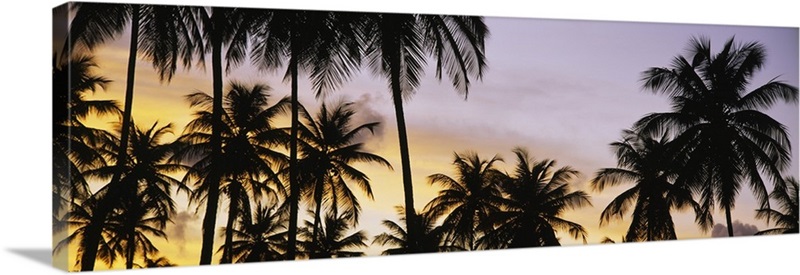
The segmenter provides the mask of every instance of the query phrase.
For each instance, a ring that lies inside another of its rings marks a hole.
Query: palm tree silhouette
[[[206,205],[205,213],[202,224],[202,244],[199,265],[209,265],[212,258],[215,226],[219,200],[222,170],[225,164],[222,160],[222,132],[224,127],[223,123],[223,59],[222,50],[226,48],[226,72],[243,61],[246,54],[246,46],[248,42],[247,14],[246,10],[237,8],[211,7],[191,7],[192,18],[196,21],[203,43],[198,43],[196,52],[201,63],[205,63],[205,55],[210,51],[212,59],[212,96],[210,103],[211,110],[208,115],[211,134],[208,138],[208,157],[203,167],[207,170],[202,178]]]
[[[152,5],[93,3],[73,3],[75,15],[70,24],[70,36],[64,48],[91,50],[123,32],[129,23],[131,27],[131,32],[122,123],[121,145],[117,154],[116,164],[124,168],[127,157],[127,147],[132,127],[132,106],[137,54],[147,58],[158,72],[162,81],[169,81],[177,68],[178,63],[182,63],[187,68],[191,66],[191,58],[197,48],[193,44],[197,33],[194,25],[186,22],[192,22],[187,7]],[[84,255],[81,271],[94,270],[94,246],[90,246]],[[103,202],[94,217],[98,219],[105,219],[103,210],[114,208],[105,204],[114,204],[114,196],[110,196],[108,202]],[[100,238],[101,229],[92,226],[87,236],[92,241]],[[110,181],[115,185],[120,179],[123,172],[119,171]],[[69,50],[63,52],[67,55],[72,54]],[[99,225],[99,221],[91,224]]]
[[[137,254],[141,254],[143,258],[150,254],[157,253],[158,250],[149,239],[148,235],[166,239],[166,235],[163,231],[169,219],[167,212],[162,212],[160,202],[156,199],[140,193],[138,201],[132,201],[123,203],[119,210],[111,214],[109,217],[107,225],[110,231],[115,232],[108,241],[112,249],[124,257],[126,270],[134,268],[134,260]]]
[[[400,221],[404,226],[390,220],[383,220],[382,224],[388,229],[388,233],[384,232],[374,237],[372,244],[378,244],[384,246],[393,246],[382,252],[382,255],[394,255],[412,253],[410,247],[415,247],[419,249],[415,252],[422,253],[444,252],[455,251],[462,251],[467,250],[462,247],[444,244],[445,231],[443,227],[435,225],[436,218],[426,213],[416,213],[413,217],[411,224],[406,221],[405,209],[401,206],[397,206],[396,210],[399,216]],[[409,244],[408,236],[406,228],[414,226],[416,230],[421,233],[418,244]]]
[[[228,195],[229,205],[227,228],[231,229],[235,228],[234,223],[241,211],[249,211],[251,199],[259,200],[263,193],[274,197],[283,192],[282,185],[277,181],[273,166],[285,165],[285,156],[272,148],[285,143],[286,139],[284,132],[273,126],[273,121],[279,115],[286,112],[288,105],[288,99],[284,98],[268,108],[269,87],[265,85],[255,85],[250,87],[237,83],[232,83],[229,92],[225,95],[221,127],[215,127],[213,106],[215,99],[202,92],[195,93],[187,96],[192,106],[199,109],[195,114],[195,118],[186,127],[179,141],[187,145],[176,154],[175,160],[194,161],[192,172],[186,174],[184,182],[196,181],[199,185],[191,197],[192,201],[199,204],[210,199],[212,184],[217,183],[218,190]],[[226,229],[222,263],[232,263],[232,253],[233,231]],[[221,155],[214,157],[212,143],[214,127],[221,131]],[[212,178],[211,172],[216,169],[218,177]],[[212,167],[216,164],[224,164],[224,167]]]
[[[142,257],[159,251],[152,244],[146,234],[166,238],[163,231],[175,212],[175,203],[172,198],[173,186],[182,191],[190,192],[188,188],[179,181],[173,178],[169,174],[187,170],[184,165],[166,162],[175,150],[175,145],[171,143],[161,143],[164,136],[171,133],[171,123],[161,127],[156,123],[147,130],[137,129],[132,136],[128,154],[129,158],[126,162],[120,184],[122,192],[117,198],[118,201],[102,225],[111,233],[107,241],[113,250],[124,257],[127,269],[133,268],[135,255],[141,253]],[[111,165],[83,172],[88,177],[106,180],[114,175],[118,169],[116,165]],[[114,186],[107,185],[97,191],[93,196],[101,198],[108,197]],[[120,140],[115,138],[117,148]],[[108,152],[117,152],[115,147]],[[97,208],[102,200],[99,198]]]
[[[762,208],[769,208],[768,195],[761,172],[779,185],[782,180],[780,172],[790,164],[790,140],[784,126],[761,111],[780,101],[798,102],[798,88],[773,79],[749,92],[746,91],[753,75],[764,66],[766,52],[762,45],[756,42],[737,44],[732,38],[727,41],[719,53],[711,54],[711,41],[706,38],[693,38],[690,43],[687,57],[678,56],[674,58],[671,67],[653,67],[643,73],[643,87],[656,93],[663,93],[669,96],[672,104],[672,112],[648,114],[636,123],[634,129],[645,135],[658,134],[668,129],[679,134],[673,139],[682,150],[688,151],[690,159],[676,184],[689,184],[700,196],[700,204],[709,212],[717,205],[725,211],[729,236],[733,236],[731,212],[735,205],[735,200],[743,181],[748,184]]]
[[[776,186],[770,194],[770,198],[777,202],[781,212],[773,209],[766,208],[762,209],[758,209],[756,217],[760,219],[773,220],[778,227],[765,230],[756,233],[756,235],[787,234],[798,233],[798,222],[800,218],[798,218],[798,190],[799,190],[797,178],[789,177],[784,180],[785,185]]]
[[[122,170],[122,177],[117,185],[106,184],[79,205],[74,202],[65,223],[80,228],[62,242],[69,243],[76,237],[80,239],[78,246],[79,254],[78,264],[84,269],[85,251],[94,251],[107,265],[111,266],[118,253],[126,259],[126,268],[133,268],[134,254],[158,252],[143,233],[152,234],[159,237],[165,237],[162,231],[175,210],[175,203],[171,197],[173,186],[188,193],[190,189],[167,174],[183,171],[186,167],[182,165],[167,163],[169,157],[175,149],[171,143],[161,143],[162,136],[170,132],[171,124],[157,128],[157,123],[145,131],[137,130],[132,137],[131,145],[128,149],[126,165]],[[97,168],[83,171],[82,176],[88,179],[108,180],[121,170],[116,164],[108,164]],[[107,144],[100,148],[101,154],[115,160],[120,144],[120,137],[108,135],[103,139],[114,144]],[[90,234],[98,227],[101,232],[100,239],[93,239]],[[113,195],[116,203],[107,204]],[[106,218],[95,217],[101,212]],[[122,135],[119,128],[117,135]],[[105,250],[97,252],[97,248]]]
[[[97,147],[108,142],[102,138],[108,134],[104,131],[85,126],[82,121],[90,115],[115,115],[120,113],[114,100],[86,100],[86,94],[101,89],[105,89],[110,80],[96,74],[93,69],[98,67],[91,55],[77,55],[59,64],[55,63],[57,58],[53,56],[53,128],[53,213],[55,219],[71,203],[87,199],[91,194],[88,184],[82,175],[82,171],[105,165],[105,159]]]
[[[368,247],[365,242],[367,238],[364,231],[358,231],[352,234],[346,236],[346,232],[353,226],[353,212],[345,212],[334,218],[332,211],[325,216],[324,223],[320,222],[313,222],[306,221],[305,226],[298,231],[301,237],[300,245],[307,256],[312,259],[319,258],[332,258],[355,257],[364,256],[363,252],[349,250]]]
[[[477,249],[475,240],[481,232],[477,224],[485,220],[493,213],[499,211],[503,201],[500,185],[506,178],[504,174],[495,168],[495,163],[503,160],[496,156],[489,160],[481,159],[475,152],[468,152],[462,155],[455,153],[453,162],[456,172],[455,178],[442,174],[435,174],[428,177],[430,185],[437,184],[443,187],[442,191],[425,206],[425,212],[434,217],[445,216],[442,226],[446,229],[444,244],[450,246],[463,247],[472,250]],[[414,250],[410,252],[418,252]]]
[[[631,225],[623,239],[630,242],[661,240],[673,240],[677,238],[672,217],[670,213],[672,209],[680,210],[690,207],[696,211],[696,220],[701,228],[708,228],[710,222],[708,213],[703,211],[699,205],[692,198],[691,190],[674,185],[677,174],[682,164],[678,161],[686,158],[678,154],[665,136],[658,140],[626,130],[621,141],[611,143],[612,148],[616,155],[618,162],[618,168],[606,168],[600,169],[590,183],[592,188],[599,192],[606,188],[629,182],[635,185],[622,193],[612,200],[602,213],[600,219],[601,226],[613,219],[621,219],[633,205]]]
[[[381,13],[370,15],[365,19],[366,27],[364,32],[365,52],[369,64],[373,67],[373,71],[387,78],[391,90],[397,123],[407,220],[411,220],[415,214],[414,205],[411,165],[403,104],[403,99],[409,99],[418,86],[426,60],[426,52],[436,60],[436,75],[441,79],[443,67],[457,91],[467,96],[470,82],[469,76],[481,77],[486,66],[484,54],[484,41],[488,34],[488,30],[481,17]],[[420,233],[409,227],[409,236],[412,240],[417,239]]]
[[[83,254],[87,251],[88,247],[92,245],[97,247],[93,249],[96,255],[93,260],[99,259],[109,267],[113,265],[118,253],[110,247],[106,237],[115,234],[106,226],[101,227],[101,238],[96,242],[91,241],[87,235],[90,228],[96,227],[91,224],[93,220],[97,220],[93,216],[95,215],[93,210],[96,209],[96,200],[88,199],[81,204],[71,203],[69,209],[69,213],[65,215],[65,218],[59,226],[75,229],[67,237],[57,243],[54,249],[54,253],[58,253],[62,250],[77,242],[78,248],[76,255],[76,263],[75,267],[80,268],[82,267]]]
[[[329,209],[336,218],[346,217],[351,218],[351,222],[356,226],[361,207],[358,200],[350,188],[350,184],[355,183],[365,194],[369,199],[373,199],[372,189],[367,175],[351,165],[358,163],[375,163],[393,169],[388,161],[377,155],[364,151],[364,143],[359,141],[369,130],[370,134],[380,123],[374,122],[358,125],[352,125],[353,116],[357,114],[351,103],[337,102],[329,109],[327,104],[323,103],[317,116],[313,117],[306,112],[302,112],[305,120],[301,129],[300,152],[303,158],[298,161],[299,173],[300,194],[307,194],[309,198],[314,204],[316,208],[313,214],[314,219],[313,236],[317,238],[318,229],[321,229],[323,200],[329,201]],[[339,207],[344,207],[345,212],[351,215],[339,216]]]
[[[354,13],[309,11],[276,10],[265,13],[258,13],[252,23],[254,35],[252,53],[253,63],[258,65],[261,70],[270,71],[282,66],[284,57],[288,56],[288,67],[284,78],[291,78],[291,127],[289,149],[290,153],[289,170],[289,183],[290,187],[289,198],[290,206],[288,259],[294,259],[296,252],[297,224],[298,220],[299,184],[297,166],[299,117],[298,86],[299,70],[309,72],[314,90],[318,96],[333,90],[350,77],[353,68],[357,67],[360,61],[361,49],[358,43],[358,24],[364,20],[359,20],[359,15]]]
[[[256,202],[254,212],[252,216],[248,213],[239,216],[240,229],[226,228],[226,231],[232,231],[236,240],[231,244],[232,248],[231,257],[233,262],[238,263],[251,262],[275,261],[284,259],[284,254],[286,250],[287,234],[285,225],[288,223],[288,204],[284,203],[276,203],[269,207],[262,206],[262,202]],[[222,251],[225,248],[221,246],[218,251]]]
[[[81,121],[90,115],[99,115],[99,116],[119,114],[119,109],[116,102],[112,100],[87,100],[86,97],[87,92],[95,92],[100,89],[105,90],[111,81],[105,77],[98,75],[94,71],[98,66],[92,55],[76,55],[71,57],[68,61],[63,61],[59,64],[55,63],[57,58],[54,55],[53,62],[53,96],[54,102],[62,102],[65,104],[57,104],[53,113],[53,120],[55,125],[82,125]]]
[[[485,249],[556,246],[561,244],[555,234],[556,230],[566,230],[574,239],[582,239],[586,242],[586,231],[584,227],[577,223],[566,220],[562,217],[565,211],[591,205],[588,195],[582,191],[571,191],[570,184],[573,184],[579,173],[567,165],[556,169],[556,161],[547,159],[539,161],[533,160],[526,149],[517,147],[513,151],[518,160],[513,175],[509,176],[507,181],[503,181],[502,190],[506,197],[503,209],[492,213],[484,220],[487,232],[478,242],[478,248]]]

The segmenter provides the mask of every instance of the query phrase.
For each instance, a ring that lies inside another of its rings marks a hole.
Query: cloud
[[[734,236],[751,236],[760,231],[755,225],[743,223],[737,220],[732,223]],[[712,232],[712,237],[728,237],[728,233],[727,226],[717,223],[719,224],[714,225]]]
[[[379,95],[377,99],[372,93],[364,93],[356,100],[352,101],[352,107],[356,112],[356,114],[353,122],[353,126],[357,126],[368,123],[378,122],[379,124],[373,128],[374,135],[363,135],[359,141],[364,142],[367,140],[381,140],[385,132],[386,123],[386,119],[382,113],[378,111],[375,107],[381,99]]]
[[[187,211],[182,211],[173,216],[173,221],[174,223],[167,226],[166,233],[168,237],[171,244],[179,248],[180,254],[184,253],[185,245],[187,242],[187,232],[194,234],[194,232],[198,232],[197,228],[199,217]]]

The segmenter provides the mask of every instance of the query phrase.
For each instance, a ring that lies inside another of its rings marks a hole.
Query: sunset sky
[[[590,191],[587,182],[598,169],[617,165],[608,143],[619,140],[621,131],[647,113],[668,111],[668,98],[643,91],[640,87],[640,73],[649,67],[668,66],[675,55],[682,54],[691,36],[710,36],[715,53],[726,40],[734,35],[739,42],[758,41],[768,50],[765,69],[757,73],[751,83],[759,85],[776,78],[798,87],[798,29],[753,27],[526,19],[486,17],[491,34],[486,44],[488,69],[482,81],[474,81],[467,99],[455,92],[446,78],[440,84],[431,68],[416,93],[405,105],[414,183],[416,208],[420,210],[436,193],[439,187],[431,187],[425,177],[435,173],[453,174],[453,153],[475,151],[483,158],[490,158],[497,154],[508,162],[499,166],[504,170],[514,164],[512,148],[519,146],[526,147],[536,159],[556,159],[559,166],[570,165],[582,173],[574,186],[589,193],[594,206],[567,213],[563,217],[587,227],[589,243],[598,243],[606,236],[618,241],[628,228],[628,220],[616,221],[602,227],[598,227],[600,213],[610,200],[629,186],[607,189],[600,193]],[[385,78],[373,75],[365,69],[351,81],[329,96],[329,100],[345,99],[357,103],[360,123],[379,121],[382,126],[367,143],[370,151],[386,158],[396,169],[391,171],[379,166],[359,165],[372,180],[375,201],[360,197],[364,211],[359,226],[370,238],[384,231],[381,219],[398,220],[393,207],[404,203],[396,127],[389,88]],[[196,91],[211,93],[210,71],[180,71],[170,83],[160,83],[150,64],[140,61],[137,65],[133,118],[141,128],[157,122],[174,124],[178,136],[193,113],[183,97]],[[180,211],[167,229],[169,243],[153,238],[163,255],[180,265],[196,265],[199,257],[202,213],[195,214],[184,198],[178,197]],[[105,92],[98,92],[93,98],[123,100],[129,34],[125,33],[119,39],[95,50],[100,69],[96,72],[114,81]],[[225,79],[249,84],[266,83],[272,87],[273,102],[289,93],[288,83],[282,81],[283,71],[264,75],[245,65],[228,74]],[[732,215],[734,219],[764,229],[770,226],[754,218],[756,206],[748,188],[744,184]],[[798,105],[780,103],[766,113],[787,126],[792,141],[798,141]],[[711,232],[701,233],[693,222],[693,213],[674,214],[678,239],[709,237]],[[319,104],[310,91],[308,82],[300,81],[300,102],[313,111]],[[798,144],[793,144],[790,176],[798,177]],[[227,201],[223,199],[217,225],[224,226]],[[563,244],[580,244],[562,232],[559,236]],[[376,256],[384,248],[372,245],[366,252]],[[92,121],[93,126],[109,128],[106,121]],[[724,215],[717,213],[714,223],[724,223]],[[218,237],[214,250],[223,242]]]

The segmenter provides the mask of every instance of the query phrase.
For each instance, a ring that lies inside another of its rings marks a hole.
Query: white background
[[[53,274],[61,272],[49,266],[49,252],[51,244],[50,203],[50,121],[51,9],[61,1],[6,1],[0,12],[0,48],[0,94],[0,212],[0,266],[5,274]],[[149,270],[146,274],[195,274],[239,273],[284,274],[291,272],[302,274],[321,273],[377,274],[455,273],[459,274],[546,273],[634,273],[655,274],[684,273],[688,274],[755,273],[767,274],[795,270],[800,248],[800,235],[770,237],[741,237],[733,239],[693,240],[653,243],[534,249],[367,258],[359,259],[253,264],[218,267],[187,267]],[[559,3],[519,5],[521,1],[495,0],[482,2],[422,0],[368,1],[340,0],[335,1],[307,0],[284,1],[202,0],[190,4],[286,8],[437,13],[548,18],[757,25],[798,27],[800,19],[796,5],[784,0],[728,1],[671,0],[654,3],[647,1],[546,1]],[[173,0],[145,2],[178,4],[182,2]]]

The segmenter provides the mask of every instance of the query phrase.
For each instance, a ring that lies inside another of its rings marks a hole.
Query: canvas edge
[[[68,161],[65,159],[60,159],[54,150],[52,153],[53,161],[53,185],[52,216],[52,241],[51,262],[53,267],[63,271],[69,271],[69,259],[71,254],[67,248],[66,253],[55,253],[58,243],[68,237],[68,230],[59,225],[67,216],[61,216],[62,213],[56,213],[55,205],[62,199],[71,197],[70,190],[59,190],[56,188],[58,184],[58,179],[55,175],[59,166],[55,164],[60,161]],[[61,59],[67,56],[62,51],[68,36],[68,10],[71,3],[67,2],[52,8],[52,53],[52,69],[55,70]],[[62,128],[56,127],[52,127],[53,131],[52,142],[55,142],[56,137],[60,135],[67,135],[70,133],[64,133]],[[58,111],[57,104],[67,104],[58,100],[53,94],[52,111],[54,112]],[[54,83],[52,93],[55,93],[56,88]],[[52,120],[51,123],[56,123]],[[62,255],[58,257],[55,255]]]

